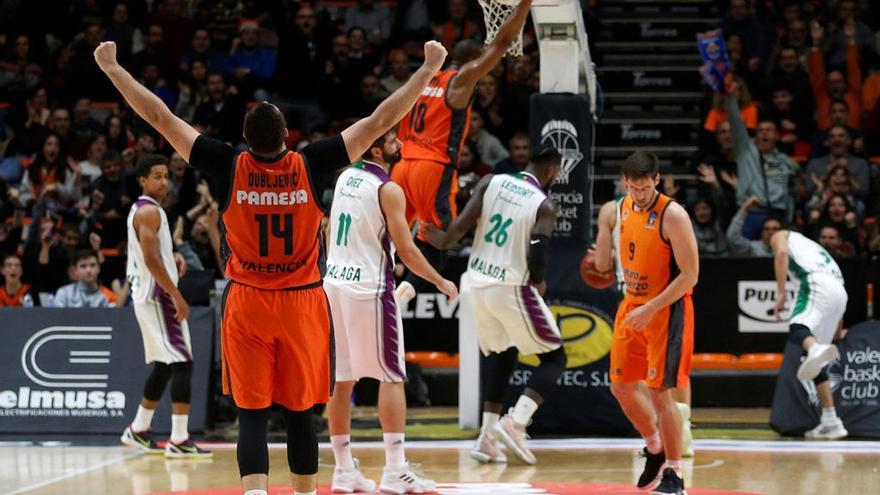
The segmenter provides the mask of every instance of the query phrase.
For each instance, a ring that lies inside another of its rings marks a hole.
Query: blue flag
[[[723,34],[720,29],[697,34],[697,41],[699,52],[704,63],[699,70],[707,84],[716,92],[724,92],[724,81],[730,71],[730,63]]]

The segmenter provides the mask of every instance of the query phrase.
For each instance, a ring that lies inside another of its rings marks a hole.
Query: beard
[[[389,166],[393,166],[401,160],[401,153],[399,149],[398,151],[392,154],[385,154],[383,151],[383,158]]]

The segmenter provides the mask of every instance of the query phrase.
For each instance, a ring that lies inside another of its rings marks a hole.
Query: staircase
[[[595,210],[614,195],[614,180],[619,177],[621,160],[638,148],[659,156],[662,173],[679,176],[688,173],[683,167],[696,151],[701,127],[700,108],[704,95],[701,77],[697,70],[701,63],[696,44],[696,34],[719,26],[719,17],[713,0],[600,0],[597,15],[601,28],[595,39],[596,74],[604,95],[604,111],[597,127],[594,205]]]

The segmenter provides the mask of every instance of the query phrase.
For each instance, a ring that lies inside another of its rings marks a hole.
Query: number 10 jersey
[[[475,234],[472,252],[468,262],[468,272],[472,287],[484,287],[494,285],[526,285],[529,281],[529,272],[527,262],[527,255],[532,231],[536,221],[538,210],[547,197],[535,177],[527,173],[497,175],[491,179],[483,195],[483,202],[481,214]]]

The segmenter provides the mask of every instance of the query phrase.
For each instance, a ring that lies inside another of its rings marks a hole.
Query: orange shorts
[[[333,376],[332,331],[328,303],[322,287],[296,290],[266,290],[230,282],[225,296],[221,332],[223,393],[231,396],[238,407],[249,409],[263,409],[275,403],[293,411],[301,411],[329,400]]]
[[[458,181],[457,170],[452,165],[426,160],[402,160],[393,167],[390,178],[403,189],[407,200],[406,217],[408,222],[411,226],[414,219],[418,219],[420,224],[431,223],[444,230],[457,215],[457,208],[455,200],[458,190]],[[420,232],[418,238],[425,241]]]
[[[644,380],[650,388],[674,388],[688,386],[689,376],[694,344],[694,316],[691,296],[686,296],[667,307],[657,312],[647,326],[640,331],[627,327],[623,322],[628,313],[640,305],[624,298],[617,311],[614,327],[610,360],[610,374],[612,383],[621,384]]]

